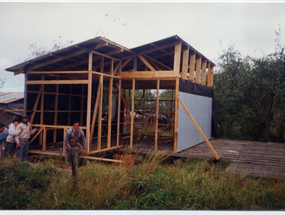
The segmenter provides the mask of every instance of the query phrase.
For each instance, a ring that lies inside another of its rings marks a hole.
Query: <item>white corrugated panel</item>
[[[179,92],[179,96],[205,135],[209,140],[211,137],[211,129],[212,107],[212,98],[201,96],[186,93],[182,92]],[[186,113],[181,105],[179,103],[178,110],[178,135],[177,150],[178,152],[184,150],[188,148],[196,145],[204,141],[203,137],[201,135],[196,128]]]

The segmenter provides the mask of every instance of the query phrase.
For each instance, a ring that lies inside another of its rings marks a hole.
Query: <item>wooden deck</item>
[[[285,144],[268,142],[270,143],[247,141],[240,141],[216,139],[217,140],[210,140],[210,142],[222,161],[230,161],[231,163],[226,170],[228,172],[260,177],[279,178],[277,177],[285,178]],[[191,158],[200,158],[210,160],[216,160],[210,149],[205,142],[202,143],[178,153],[173,153],[173,141],[169,142],[166,138],[158,141],[158,151],[165,151],[166,155],[173,157],[180,158],[184,157]],[[141,136],[142,143],[136,140],[134,140],[138,143],[134,143],[134,152],[143,154],[148,153],[155,153],[153,144],[154,138],[153,136]],[[120,144],[125,146],[121,148],[112,150],[112,152],[108,153],[109,157],[111,153],[119,153],[122,151],[127,149],[129,145],[129,139],[121,139]],[[59,154],[59,148],[47,148],[46,154],[51,153]],[[42,151],[38,149],[31,149],[29,153],[40,152]],[[104,152],[99,154],[94,154],[95,157],[104,157]],[[116,139],[116,137],[112,137],[112,141]],[[92,145],[96,146],[95,140]],[[115,142],[111,144],[113,146]]]

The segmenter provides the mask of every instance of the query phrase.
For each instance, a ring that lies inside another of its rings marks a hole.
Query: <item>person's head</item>
[[[79,122],[78,121],[74,121],[73,124],[74,131],[76,131],[76,133],[79,129]]]
[[[2,133],[5,129],[5,124],[1,123],[0,124],[0,132]]]
[[[30,116],[26,115],[24,116],[23,117],[23,122],[26,123],[29,121],[29,117]]]
[[[15,127],[19,125],[19,120],[18,119],[14,119],[13,122],[13,123]]]

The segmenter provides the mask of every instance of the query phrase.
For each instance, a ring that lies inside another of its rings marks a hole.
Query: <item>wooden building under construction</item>
[[[40,154],[48,153],[51,146],[55,150],[64,146],[63,139],[66,131],[75,120],[80,122],[80,126],[86,134],[88,156],[101,152],[119,148],[126,144],[132,149],[136,143],[144,144],[143,138],[145,129],[150,123],[150,119],[154,117],[152,124],[154,132],[153,137],[153,151],[159,150],[159,146],[165,142],[160,143],[159,139],[168,139],[174,152],[178,152],[211,138],[211,135],[217,135],[217,130],[213,118],[215,118],[212,87],[213,83],[213,71],[215,64],[184,41],[178,35],[164,39],[131,49],[126,48],[107,39],[99,37],[74,45],[59,50],[6,69],[17,74],[25,74],[25,86],[24,109],[25,114],[29,115],[33,127],[38,127],[38,132],[30,139],[30,144],[36,148]],[[171,97],[168,101],[160,99],[160,92],[165,90],[171,91]],[[170,110],[162,112],[159,107],[161,102],[169,102]],[[146,89],[156,95],[152,102],[146,99]],[[163,124],[158,122],[161,114],[168,114],[168,121]],[[154,105],[147,111],[144,105],[148,102]],[[166,130],[170,131],[167,137],[162,135]],[[143,120],[137,121],[139,111]],[[193,114],[194,124],[189,119]],[[30,152],[35,151],[31,147]],[[106,114],[107,118],[102,116]]]

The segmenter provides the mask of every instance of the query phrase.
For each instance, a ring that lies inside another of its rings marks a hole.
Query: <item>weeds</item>
[[[84,210],[91,209],[105,209],[128,210],[132,209],[147,210],[153,209],[164,210],[280,210],[285,208],[285,180],[256,178],[230,174],[224,171],[228,163],[220,163],[220,168],[212,162],[198,159],[186,159],[174,162],[162,153],[148,154],[136,165],[130,168],[126,165],[114,166],[105,163],[93,162],[79,168],[79,180],[76,188],[73,187],[72,179],[70,174],[58,174],[51,161],[45,161],[41,166],[33,167],[26,163],[18,163],[17,161],[3,160],[0,167],[0,199],[1,209],[80,209]]]

